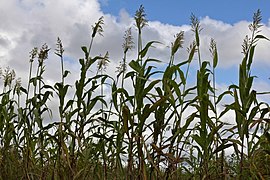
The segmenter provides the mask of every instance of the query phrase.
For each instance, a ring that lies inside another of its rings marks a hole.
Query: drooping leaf
[[[149,42],[148,42],[141,52],[139,54],[141,58],[145,57],[145,56],[147,53],[149,49],[153,43],[161,43],[157,41],[151,41]]]

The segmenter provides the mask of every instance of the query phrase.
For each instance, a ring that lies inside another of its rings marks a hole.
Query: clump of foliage
[[[108,52],[103,56],[93,56],[91,52],[95,37],[102,34],[104,21],[102,16],[93,27],[89,47],[82,46],[83,57],[79,61],[81,69],[79,79],[75,81],[73,85],[65,83],[70,72],[65,69],[64,46],[58,37],[55,52],[61,62],[61,80],[52,86],[45,83],[44,78],[46,60],[51,49],[45,44],[40,48],[34,48],[30,53],[28,84],[26,88],[22,87],[20,79],[15,80],[16,76],[15,72],[9,68],[2,70],[0,74],[3,81],[2,90],[0,97],[0,179],[160,179],[265,179],[270,178],[270,156],[269,105],[265,102],[260,102],[256,97],[262,93],[256,92],[253,88],[254,77],[251,72],[256,45],[261,39],[269,40],[260,33],[261,21],[261,15],[259,10],[254,14],[253,21],[249,27],[252,36],[246,36],[243,43],[243,58],[239,68],[239,82],[229,86],[228,90],[218,94],[216,87],[216,70],[218,63],[218,50],[216,41],[211,38],[209,50],[213,61],[204,61],[201,57],[200,33],[202,30],[199,19],[195,16],[191,15],[191,27],[194,34],[194,40],[188,48],[188,59],[175,64],[179,48],[183,48],[184,32],[181,31],[175,35],[175,40],[171,44],[171,53],[167,60],[147,57],[147,52],[151,50],[152,45],[160,42],[153,41],[143,44],[142,40],[143,30],[147,25],[146,15],[142,5],[135,15],[135,26],[138,31],[138,41],[137,58],[129,61],[128,54],[134,47],[134,39],[130,28],[125,32],[123,47],[123,58],[117,70],[116,79],[107,75],[105,70],[109,62],[109,56]],[[190,68],[193,63],[198,63],[195,85],[189,85]],[[53,114],[48,104],[52,99],[59,102],[58,114]],[[234,119],[229,124],[223,119],[229,111],[233,111],[235,115]],[[222,100],[226,96],[232,97],[232,102],[220,109]],[[163,70],[156,70],[156,66],[161,62],[169,62]],[[105,101],[105,87],[110,88],[110,102]],[[229,155],[225,155],[229,147],[233,152]],[[49,117],[53,120],[49,123],[43,122]],[[92,72],[94,65],[98,67],[96,72]],[[127,82],[132,89],[128,92]],[[68,95],[73,93],[72,98]]]

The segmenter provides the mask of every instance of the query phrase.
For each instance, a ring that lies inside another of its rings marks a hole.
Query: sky
[[[232,27],[228,29],[234,29],[235,33],[241,32],[242,28],[247,28],[245,21],[251,22],[254,13],[259,9],[262,13],[262,23],[269,27],[270,23],[270,1],[238,0],[239,1],[229,0],[224,1],[220,0],[208,0],[204,1],[192,0],[175,0],[167,1],[157,0],[159,1],[141,0],[134,1],[128,0],[99,0],[103,12],[118,17],[121,13],[121,11],[125,11],[131,15],[133,15],[141,4],[144,6],[147,13],[147,17],[149,21],[157,21],[163,24],[177,26],[190,25],[190,17],[192,13],[200,19],[204,21],[208,21],[206,24],[210,23],[212,26],[214,22],[215,25],[220,24],[218,31],[223,27],[230,26]],[[233,62],[225,63],[227,58],[221,59],[220,60],[223,66],[221,68],[217,73],[218,80],[222,83],[237,83],[238,67],[239,61],[238,59],[237,64]],[[256,75],[265,81],[270,77],[268,72],[269,66],[267,63],[256,63]],[[231,34],[230,30],[227,30],[225,36]],[[265,55],[265,60],[270,58],[269,54]],[[226,37],[222,39],[219,43],[226,41]],[[229,37],[227,41],[231,41],[233,46],[233,40]],[[217,36],[222,36],[222,32],[214,32],[214,33],[221,33]],[[244,38],[245,34],[243,33],[241,38]],[[241,50],[239,45],[238,54]],[[230,57],[231,61],[235,58],[234,57]],[[218,39],[221,37],[212,37]],[[227,69],[225,72],[223,68]],[[269,30],[265,33],[269,33]],[[230,66],[228,70],[228,65]]]
[[[262,10],[263,25],[261,33],[270,38],[270,1],[263,0],[259,1],[252,0],[207,0],[203,1],[195,0],[172,0],[168,1],[154,0],[138,0],[134,1],[130,0],[0,0],[0,65],[2,69],[8,66],[16,71],[17,77],[21,77],[24,83],[28,77],[29,63],[29,53],[33,47],[40,47],[46,42],[51,49],[50,56],[46,63],[46,82],[51,83],[60,80],[60,61],[53,53],[55,46],[57,37],[61,37],[65,50],[65,67],[73,73],[69,77],[70,83],[79,77],[79,66],[78,59],[84,56],[80,47],[89,44],[91,30],[91,26],[102,16],[104,16],[104,30],[103,37],[96,37],[94,44],[92,54],[95,55],[105,54],[108,50],[111,62],[107,70],[108,74],[115,75],[116,68],[123,56],[122,50],[123,36],[125,31],[132,26],[132,32],[135,38],[137,32],[134,26],[133,16],[141,4],[145,7],[146,14],[149,21],[148,26],[143,29],[143,43],[154,40],[163,43],[152,50],[149,55],[165,61],[169,59],[170,52],[168,47],[174,39],[174,35],[183,30],[185,34],[184,48],[178,54],[176,58],[176,63],[186,58],[186,48],[193,41],[193,37],[190,26],[190,18],[191,12],[200,19],[203,30],[201,32],[202,58],[210,61],[209,44],[212,37],[217,43],[219,58],[219,63],[217,73],[217,85],[224,90],[232,83],[237,83],[238,75],[238,68],[243,56],[241,53],[241,45],[245,36],[250,34],[248,27],[252,20],[253,13],[258,9]],[[270,85],[269,79],[270,75],[270,50],[270,42],[262,41],[257,44],[252,74],[257,76],[254,83],[254,88],[259,91],[270,91]],[[130,59],[135,56],[136,51],[129,53]]]
[[[268,22],[268,17],[270,17],[270,13],[269,9],[270,5],[270,2],[265,0],[236,0],[206,0],[202,1],[198,0],[172,0],[168,1],[162,0],[153,1],[149,0],[138,0],[134,1],[130,0],[99,0],[103,12],[106,13],[112,14],[116,16],[118,15],[120,10],[124,9],[131,14],[133,14],[141,4],[144,6],[148,13],[147,14],[148,19],[152,21],[159,21],[166,24],[166,23],[174,25],[189,24],[189,18],[191,13],[195,14],[199,17],[203,17],[208,16],[215,19],[228,23],[232,24],[242,20],[246,20],[251,19],[253,13],[258,9],[262,11],[265,18],[262,22]]]

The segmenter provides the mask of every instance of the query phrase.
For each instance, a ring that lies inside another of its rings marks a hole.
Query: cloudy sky
[[[119,63],[123,56],[122,49],[122,44],[124,32],[130,27],[132,27],[132,32],[135,38],[137,32],[134,26],[133,15],[142,3],[143,4],[149,21],[148,25],[143,31],[143,43],[153,40],[161,41],[162,45],[157,46],[152,54],[154,58],[158,58],[166,64],[169,59],[170,50],[168,47],[173,40],[175,34],[182,30],[185,31],[185,39],[184,48],[178,54],[176,58],[177,63],[186,58],[186,47],[192,42],[193,38],[190,28],[190,16],[193,12],[200,20],[202,29],[201,33],[202,55],[203,59],[210,59],[210,54],[208,50],[208,46],[211,38],[216,39],[219,56],[219,62],[217,78],[219,86],[225,88],[232,83],[237,83],[238,73],[238,66],[242,59],[241,49],[241,45],[246,34],[250,34],[248,27],[252,20],[253,13],[258,9],[262,10],[263,23],[262,32],[266,37],[270,37],[270,1],[232,0],[221,1],[213,0],[200,1],[196,0],[181,1],[177,0],[166,1],[156,0],[154,1],[140,0],[135,1],[129,0],[13,0],[0,0],[0,65],[3,69],[8,66],[16,70],[17,76],[22,77],[23,80],[27,78],[29,65],[29,52],[34,47],[39,47],[46,42],[51,49],[50,56],[46,63],[47,75],[46,82],[52,82],[60,79],[60,60],[53,54],[57,37],[61,37],[65,50],[65,67],[72,72],[71,79],[77,78],[79,70],[78,59],[84,56],[79,47],[89,44],[91,30],[91,26],[103,15],[105,23],[103,37],[96,37],[93,48],[92,55],[96,55],[105,54],[108,50],[111,62],[107,70],[108,74],[114,74],[115,68]],[[270,85],[269,79],[270,75],[270,42],[264,41],[260,41],[257,47],[255,55],[255,60],[252,73],[258,77],[255,81],[254,88],[260,91],[270,91]],[[130,59],[134,56],[136,52],[130,52]]]

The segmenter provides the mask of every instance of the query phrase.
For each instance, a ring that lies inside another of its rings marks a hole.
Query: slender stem
[[[141,31],[139,28],[138,41],[138,59],[140,62],[141,67],[142,65],[142,59],[140,57],[140,53],[142,49],[142,38]]]
[[[199,69],[200,67],[200,70],[202,65],[201,60],[200,47],[198,46],[197,45],[197,50],[199,62]]]
[[[90,58],[90,53],[91,51],[94,38],[91,38],[90,45],[89,43],[88,55],[87,60],[89,56]]]

